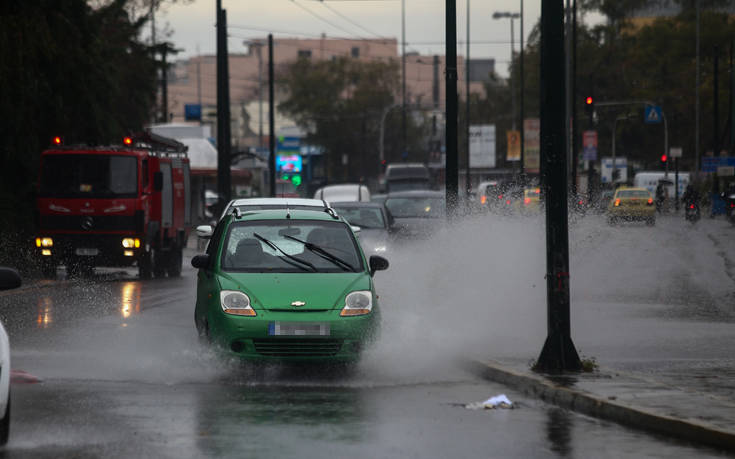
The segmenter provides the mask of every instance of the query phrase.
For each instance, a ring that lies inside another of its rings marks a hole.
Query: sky
[[[272,31],[275,39],[286,37],[316,38],[323,33],[332,38],[363,38],[390,37],[401,41],[402,0],[222,0],[223,8],[227,10],[229,53],[245,52],[244,40],[262,38]],[[495,58],[497,73],[506,77],[511,49],[511,19],[492,19],[493,12],[520,12],[521,0],[457,0],[458,55],[466,54],[467,2],[470,1],[470,58]],[[172,33],[169,39],[182,51],[177,57],[184,58],[199,54],[214,54],[216,50],[215,23],[215,0],[195,0],[186,4],[164,5],[156,18],[157,38],[165,31]],[[407,51],[417,51],[424,55],[445,54],[445,0],[405,0],[405,30]],[[525,0],[523,4],[524,12],[524,42],[540,17],[541,0]],[[520,19],[514,19],[514,51],[520,51]]]

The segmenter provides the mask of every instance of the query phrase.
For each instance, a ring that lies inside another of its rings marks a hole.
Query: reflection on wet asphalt
[[[718,452],[635,431],[556,408],[465,373],[455,362],[470,356],[509,356],[530,360],[539,352],[544,337],[543,240],[539,226],[505,221],[478,222],[458,229],[459,234],[438,234],[440,244],[412,246],[392,255],[390,272],[375,275],[385,322],[380,340],[358,367],[346,370],[273,366],[255,369],[222,359],[199,345],[193,325],[195,274],[186,261],[182,278],[139,282],[131,271],[26,288],[19,293],[0,295],[0,315],[11,337],[13,367],[43,378],[40,384],[14,384],[11,438],[4,457],[427,457],[719,457]],[[684,308],[665,293],[648,287],[661,272],[649,273],[660,241],[637,241],[655,230],[648,227],[606,228],[593,221],[573,230],[573,301],[573,333],[582,352],[629,369],[643,369],[674,377],[688,372],[696,359],[709,354],[713,361],[701,361],[694,374],[718,387],[712,372],[725,367],[732,335],[727,323],[716,324],[670,313],[663,322],[658,314]],[[504,393],[520,406],[512,410],[471,411],[461,405]],[[712,288],[700,309],[725,314],[726,289]],[[603,264],[615,262],[639,256],[639,272],[611,270]],[[666,285],[675,284],[682,267],[666,249],[660,257],[670,262]],[[687,237],[678,226],[671,239]],[[633,245],[622,250],[610,238]],[[484,230],[496,236],[488,241]]]

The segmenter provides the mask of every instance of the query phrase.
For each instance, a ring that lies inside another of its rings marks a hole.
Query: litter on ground
[[[490,398],[482,402],[475,402],[465,405],[465,408],[470,409],[476,410],[485,409],[494,409],[499,408],[506,409],[510,409],[514,408],[514,404],[509,400],[505,394],[501,394]]]

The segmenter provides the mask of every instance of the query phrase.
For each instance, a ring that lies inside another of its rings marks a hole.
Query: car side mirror
[[[5,290],[12,289],[20,287],[22,282],[21,278],[18,272],[12,268],[0,267],[0,290]]]
[[[208,269],[210,264],[210,254],[200,254],[202,255],[197,255],[192,258],[191,263],[192,266],[197,269]]]
[[[162,191],[163,187],[163,173],[159,171],[158,172],[154,172],[153,177],[153,185],[154,191]]]
[[[373,276],[376,271],[385,270],[389,267],[389,263],[387,259],[377,255],[373,255],[369,257],[370,275]]]
[[[208,239],[212,236],[213,232],[213,229],[211,225],[201,225],[196,227],[196,233],[199,238]]]

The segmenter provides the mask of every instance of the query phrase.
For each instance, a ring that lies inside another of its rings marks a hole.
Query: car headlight
[[[220,292],[221,306],[224,312],[228,314],[247,316],[255,316],[257,315],[251,306],[249,297],[245,294],[239,291],[224,290]]]
[[[340,314],[342,316],[349,316],[364,315],[371,312],[373,304],[371,291],[355,291],[348,294],[345,299],[345,305]]]
[[[123,238],[122,241],[122,246],[125,248],[139,248],[140,246],[140,239],[136,238]]]
[[[385,246],[378,246],[374,247],[374,252],[377,253],[384,253],[387,251],[387,247]]]

